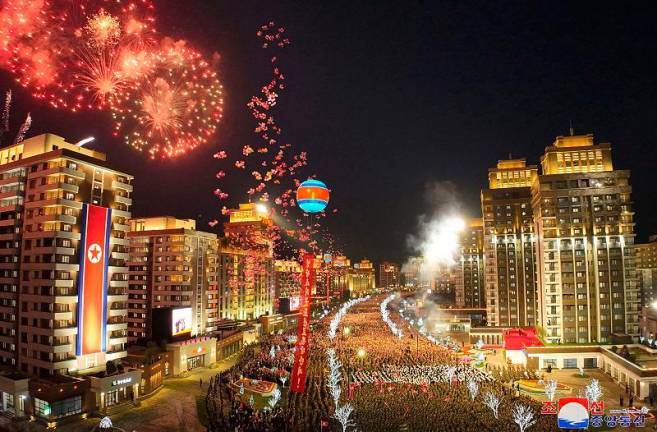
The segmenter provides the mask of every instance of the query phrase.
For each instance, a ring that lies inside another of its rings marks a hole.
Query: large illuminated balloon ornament
[[[309,179],[301,183],[298,188],[296,194],[297,205],[306,213],[317,213],[323,211],[328,205],[330,193],[325,184],[321,181],[313,179]]]

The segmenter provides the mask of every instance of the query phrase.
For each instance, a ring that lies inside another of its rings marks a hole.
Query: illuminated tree
[[[272,395],[268,401],[268,405],[270,410],[273,410],[281,398],[281,392],[277,387],[272,393]]]
[[[603,392],[599,382],[597,379],[591,379],[591,380],[585,389],[585,397],[591,402],[598,402],[602,396]]]
[[[337,407],[332,417],[339,421],[342,427],[342,431],[346,432],[349,427],[355,427],[356,425],[350,417],[353,411],[353,406],[350,404],[346,404],[339,407]]]
[[[520,432],[524,432],[536,422],[535,415],[530,406],[522,405],[515,405],[512,411],[512,416],[515,422],[518,426]]]
[[[479,389],[479,388],[478,384],[474,378],[475,377],[470,377],[467,382],[467,386],[470,394],[471,399],[474,401],[478,393]]]
[[[500,399],[494,394],[492,392],[488,392],[484,394],[484,404],[490,408],[495,418],[498,419],[498,411],[500,403]]]
[[[551,402],[552,400],[553,402],[557,387],[557,382],[558,381],[550,379],[552,380],[547,380],[544,385],[544,391],[546,395]]]

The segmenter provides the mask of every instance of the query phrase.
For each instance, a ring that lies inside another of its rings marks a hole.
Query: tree
[[[599,382],[597,379],[591,379],[591,380],[585,389],[585,397],[591,402],[598,402],[602,396],[603,392]]]
[[[498,419],[498,411],[500,403],[500,399],[494,394],[492,392],[488,392],[484,394],[484,404],[490,408],[495,418]]]
[[[524,432],[531,426],[536,423],[536,419],[534,414],[532,410],[529,406],[523,405],[515,405],[512,411],[512,416],[515,422],[518,426],[520,432]]]
[[[545,381],[544,387],[544,391],[547,397],[550,401],[554,401],[554,397],[556,392],[557,386],[557,381],[552,379]]]
[[[445,375],[447,383],[450,384],[451,384],[455,375],[456,371],[456,367],[454,366],[448,366],[445,371]]]
[[[347,431],[348,427],[355,427],[356,425],[350,417],[354,407],[350,404],[346,404],[338,407],[337,406],[333,416],[341,424],[343,432]]]
[[[478,393],[479,389],[478,383],[476,381],[473,377],[470,377],[467,382],[467,386],[470,394],[471,399],[474,401]]]
[[[277,387],[272,393],[272,395],[268,401],[268,405],[270,410],[273,410],[281,398],[281,392]]]
[[[110,360],[106,362],[106,375],[110,375],[114,374],[117,370],[116,366],[114,362]]]

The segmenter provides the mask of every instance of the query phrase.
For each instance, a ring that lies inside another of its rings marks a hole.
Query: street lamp
[[[364,348],[359,348],[357,352],[357,356],[358,356],[361,362],[361,367],[364,367],[364,359],[366,355],[366,352]]]

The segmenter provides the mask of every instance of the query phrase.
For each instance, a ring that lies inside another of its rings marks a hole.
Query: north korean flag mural
[[[79,250],[80,256],[80,270],[78,276],[78,329],[76,355],[82,355],[106,351],[107,292],[108,274],[109,241],[111,222],[111,209],[84,203],[81,215],[82,226]]]

